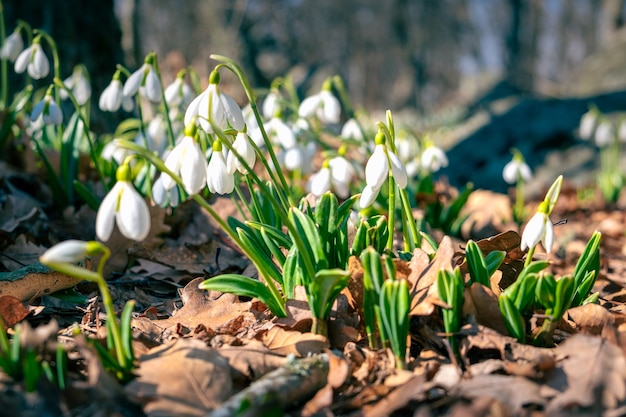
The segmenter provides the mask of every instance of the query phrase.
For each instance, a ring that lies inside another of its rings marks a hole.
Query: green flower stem
[[[40,35],[44,38],[50,47],[52,52],[53,58],[53,62],[54,78],[62,79],[61,78],[60,63],[57,45],[53,38],[46,32],[40,29],[36,29],[34,32],[35,34]],[[58,90],[55,90],[55,99],[56,103],[60,105],[60,95]]]
[[[332,77],[334,87],[337,91],[342,104],[343,104],[344,110],[348,118],[351,119],[355,118],[355,113],[351,104],[351,101],[343,80],[340,76],[336,75]]]
[[[55,78],[54,81],[57,86],[64,89],[67,93],[76,111],[79,118],[83,124],[85,134],[87,138],[89,146],[91,159],[94,164],[96,170],[99,178],[105,189],[108,192],[110,188],[105,180],[105,177],[100,164],[98,155],[96,154],[96,150],[90,132],[89,123],[84,114],[80,111],[80,107],[71,89],[67,88],[63,82],[59,78]]]
[[[421,236],[418,230],[416,222],[414,218],[409,197],[406,189],[400,189],[400,195],[401,205],[403,212],[405,221],[402,228],[408,227],[410,235],[410,243],[405,241],[405,248],[407,251],[411,251],[417,247],[421,247]]]
[[[169,113],[169,107],[166,100],[165,95],[165,90],[158,63],[158,60],[155,52],[151,52],[154,54],[153,63],[153,67],[158,77],[161,88],[161,98],[163,105],[164,116],[165,116],[167,127],[167,131],[169,140],[169,144],[173,147],[175,146],[175,139]]]
[[[526,258],[524,265],[524,268],[528,267],[532,261],[535,249],[535,246],[533,246],[529,248],[527,253]]]
[[[393,247],[395,224],[395,205],[396,201],[395,192],[397,187],[392,175],[391,168],[389,174],[389,185],[388,208],[388,214],[389,234],[386,248],[393,251]]]
[[[122,368],[127,369],[129,364],[124,353],[120,327],[116,317],[112,299],[107,285],[103,275],[103,270],[105,262],[110,256],[110,251],[106,246],[101,245],[102,256],[96,272],[71,264],[62,262],[50,262],[45,265],[66,275],[96,283],[101,294],[103,303],[107,317],[107,321],[110,327],[116,354],[119,363]]]
[[[258,124],[265,144],[275,169],[276,170],[268,169],[268,172],[271,177],[273,182],[277,185],[276,189],[278,190],[279,194],[284,193],[290,207],[295,206],[291,192],[286,180],[279,167],[280,166],[272,145],[266,132],[264,126],[262,119],[258,110],[255,97],[247,79],[241,68],[230,58],[217,54],[211,54],[210,58],[221,62],[238,77],[242,85]],[[274,178],[274,174],[278,177],[278,181]],[[282,187],[277,187],[279,182]]]

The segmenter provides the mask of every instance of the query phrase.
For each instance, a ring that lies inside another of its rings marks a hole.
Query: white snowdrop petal
[[[144,240],[148,235],[150,231],[150,215],[148,206],[143,198],[134,188],[131,183],[122,181],[122,191],[120,197],[119,210],[116,216],[117,224],[120,231],[127,238],[138,241]]]
[[[32,50],[32,45],[21,52],[18,56],[15,62],[14,67],[15,72],[19,74],[25,72],[27,68],[29,63]]]
[[[35,121],[42,113],[45,107],[45,100],[41,100],[36,104],[31,113],[30,117],[31,121]]]
[[[554,230],[552,222],[548,219],[546,219],[545,226],[545,230],[542,242],[544,247],[544,248],[548,254],[550,253],[553,245],[554,239]]]
[[[384,145],[377,145],[373,153],[366,164],[365,171],[365,177],[367,185],[374,188],[380,188],[388,175],[389,169],[389,164],[385,152]]]
[[[102,241],[108,241],[110,237],[114,227],[119,195],[121,191],[122,183],[118,181],[102,201],[98,210],[96,220],[96,236]]]
[[[34,54],[31,61],[28,66],[28,72],[30,76],[34,79],[41,79],[47,76],[49,72],[49,62],[45,54],[42,49],[40,44],[33,45],[34,50]]]
[[[310,192],[314,195],[318,197],[322,196],[325,192],[330,191],[331,187],[331,177],[329,168],[323,168],[315,174],[311,176],[309,184],[310,186]]]
[[[123,91],[123,95],[127,97],[131,97],[135,95],[139,89],[142,83],[144,74],[145,67],[146,63],[137,70],[130,75],[124,84]]]
[[[58,262],[67,263],[74,263],[83,260],[87,255],[87,242],[73,239],[71,239],[59,243],[47,250],[40,258],[42,263]]]
[[[324,123],[332,124],[339,123],[341,113],[341,106],[339,100],[329,91],[322,91],[320,94],[322,98],[322,105],[318,114],[319,119]]]
[[[312,96],[308,97],[302,101],[299,107],[298,114],[301,117],[307,118],[314,115],[321,104],[321,95],[317,94]]]
[[[516,161],[509,161],[504,167],[502,173],[503,178],[507,183],[511,184],[515,184],[517,181],[517,177],[518,167]]]
[[[223,110],[226,118],[230,124],[235,130],[240,131],[244,129],[245,125],[245,121],[241,109],[237,103],[231,97],[224,93],[220,94],[221,102],[223,106]]]
[[[161,87],[159,79],[155,71],[151,67],[146,77],[145,82],[145,90],[146,96],[151,102],[156,103],[160,102],[161,98]]]
[[[541,240],[544,234],[545,230],[545,219],[546,215],[538,211],[529,221],[526,226],[522,234],[521,243],[521,250],[532,247],[536,246]]]
[[[361,209],[369,207],[376,199],[381,188],[374,188],[368,185],[366,185],[363,190],[359,201],[359,205]]]
[[[397,185],[402,189],[406,188],[408,181],[407,174],[406,170],[397,155],[390,151],[388,153],[391,164],[392,174]]]

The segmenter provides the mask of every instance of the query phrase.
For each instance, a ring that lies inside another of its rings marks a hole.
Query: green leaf
[[[491,277],[500,266],[504,260],[506,256],[506,251],[491,251],[485,258],[485,262],[487,270],[488,276]]]
[[[556,299],[555,295],[556,289],[556,281],[553,275],[549,274],[546,274],[539,277],[536,284],[535,291],[535,295],[536,299],[545,309],[554,308]]]
[[[231,293],[242,296],[257,298],[262,302],[278,317],[286,317],[286,312],[283,298],[276,298],[273,294],[262,282],[246,276],[235,274],[223,274],[203,281],[198,287],[202,289],[218,291],[226,293]]]
[[[471,277],[474,282],[477,282],[490,289],[490,276],[488,273],[486,262],[481,250],[473,240],[468,240],[466,248],[466,258],[469,272]]]
[[[554,320],[559,320],[565,312],[571,305],[576,288],[576,284],[574,278],[570,276],[564,276],[557,281],[555,295],[555,306],[552,313]]]
[[[73,185],[76,192],[85,202],[91,209],[97,212],[100,204],[100,201],[92,191],[88,188],[81,182],[77,180],[74,180]]]
[[[516,338],[521,343],[525,343],[526,335],[526,325],[521,313],[510,298],[502,294],[499,298],[499,306],[504,319],[507,330],[511,336]]]
[[[319,319],[327,320],[330,314],[330,310],[335,300],[340,293],[347,285],[351,274],[347,271],[339,269],[325,269],[317,272],[311,281],[308,286],[308,291],[309,303],[313,316]]]
[[[303,283],[302,268],[298,250],[296,246],[293,246],[289,251],[283,266],[283,290],[287,299],[291,299],[295,298],[295,286]]]
[[[516,295],[514,299],[514,303],[517,309],[521,312],[525,311],[535,299],[535,291],[538,278],[537,274],[526,274],[522,280],[518,280],[514,285],[518,285],[518,289]]]

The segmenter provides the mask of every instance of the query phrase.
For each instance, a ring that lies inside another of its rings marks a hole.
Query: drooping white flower
[[[550,253],[554,240],[554,234],[553,225],[548,215],[542,207],[546,202],[542,202],[537,211],[527,224],[522,234],[520,248],[523,252],[527,248],[535,247],[540,241],[548,254]]]
[[[157,114],[148,124],[146,130],[148,142],[149,149],[157,153],[161,155],[167,146],[168,142],[167,123],[163,115]]]
[[[124,84],[123,91],[123,95],[127,97],[133,97],[138,92],[144,97],[154,103],[160,102],[161,98],[161,85],[157,74],[150,62],[154,59],[154,55],[150,54],[142,66],[129,76]]]
[[[6,37],[5,41],[0,50],[0,57],[8,60],[14,62],[17,58],[24,48],[24,44],[20,34],[17,30],[7,37]]]
[[[319,171],[311,175],[307,184],[307,187],[312,194],[320,198],[324,193],[331,191],[331,171],[329,167],[327,160]]]
[[[86,70],[83,66],[77,66],[70,77],[66,78],[63,82],[65,86],[71,90],[78,104],[82,106],[91,98],[91,86],[89,80],[85,74]],[[68,92],[64,89],[60,89],[60,95],[61,99],[68,99]]]
[[[124,98],[123,93],[123,85],[119,79],[119,75],[113,77],[113,78],[109,85],[104,89],[100,96],[99,101],[99,106],[100,110],[110,112],[115,112],[119,109],[122,104]]]
[[[615,137],[615,130],[611,121],[606,119],[599,123],[596,129],[594,136],[594,141],[598,147],[604,147],[612,143]]]
[[[276,115],[281,110],[280,103],[281,98],[278,92],[271,90],[265,98],[263,102],[262,111],[263,115],[266,119],[270,119]]]
[[[167,168],[176,174],[180,176],[186,192],[192,195],[197,194],[203,188],[206,183],[207,163],[204,155],[198,143],[194,138],[195,132],[195,125],[192,124],[181,141],[168,155],[164,162]],[[160,176],[165,190],[169,190],[177,184],[168,174],[164,173]]]
[[[244,132],[238,132],[232,146],[235,151],[240,155],[249,167],[254,167],[256,156],[255,150],[251,144],[248,135]],[[230,174],[234,174],[236,170],[245,175],[248,171],[242,162],[237,157],[234,152],[228,152],[227,161],[227,169]]]
[[[177,76],[175,80],[165,89],[164,93],[166,102],[170,106],[186,108],[190,104],[193,99],[193,91],[189,85],[185,82],[183,77],[184,73],[183,72],[183,76]]]
[[[222,195],[231,193],[234,189],[234,175],[229,173],[227,167],[223,152],[222,151],[222,145],[219,140],[216,140],[213,145],[213,151],[209,162],[206,169],[207,183],[210,192],[220,194]]]
[[[444,151],[440,148],[431,144],[431,145],[426,147],[422,153],[420,161],[420,166],[428,172],[433,173],[439,171],[442,167],[446,167],[448,164],[448,160],[446,155]]]
[[[346,139],[364,140],[364,139],[362,130],[357,120],[353,118],[351,118],[343,125],[340,136]]]
[[[178,187],[173,187],[169,190],[166,190],[163,184],[163,174],[153,183],[152,192],[152,197],[154,202],[158,205],[162,207],[177,207],[180,202],[180,195]]]
[[[314,114],[323,124],[332,124],[339,123],[341,114],[341,106],[339,100],[327,89],[323,88],[320,93],[308,97],[299,105],[298,116],[305,118],[312,117]]]
[[[131,182],[131,177],[130,168],[127,164],[123,164],[118,168],[117,175],[117,182],[102,201],[98,210],[96,220],[96,234],[99,239],[103,241],[109,240],[116,223],[122,235],[130,239],[138,241],[144,240],[149,235],[151,222],[149,209],[146,202],[143,198],[135,189]]]
[[[38,39],[41,39],[36,37],[32,44],[32,45],[22,51],[17,58],[14,66],[15,72],[20,74],[27,70],[29,75],[36,80],[46,77],[49,73],[50,68],[48,59],[43,51]]]
[[[115,161],[119,165],[121,165],[127,157],[134,152],[130,150],[119,146],[116,140],[112,140],[106,144],[103,148],[101,152],[101,158],[105,160],[110,162]]]
[[[45,264],[54,263],[75,263],[84,260],[89,253],[88,249],[89,243],[84,241],[71,239],[69,240],[63,241],[55,245],[42,254],[40,258],[41,263]]]
[[[52,95],[51,89],[49,89],[44,98],[35,105],[30,116],[31,121],[36,121],[40,117],[42,118],[43,124],[50,125],[58,125],[62,123],[63,119],[62,111],[55,101]]]
[[[402,163],[396,154],[386,147],[384,133],[380,132],[376,136],[376,146],[371,156],[366,164],[365,173],[366,186],[361,194],[360,207],[365,208],[373,203],[386,179],[388,178],[390,169],[393,177],[398,187],[405,188],[408,183],[408,179],[406,171]]]
[[[578,130],[580,137],[585,140],[588,140],[592,138],[598,121],[598,113],[597,109],[592,108],[581,117]]]
[[[532,177],[532,173],[529,166],[525,162],[522,154],[518,150],[514,150],[514,154],[512,160],[505,165],[502,172],[503,179],[509,184],[513,184],[517,183],[519,178],[521,178],[523,182],[527,182],[531,180]]]
[[[228,95],[222,92],[219,86],[220,75],[218,71],[213,71],[209,78],[209,85],[202,93],[193,100],[187,108],[184,119],[185,126],[189,124],[192,119],[196,117],[202,129],[209,133],[213,133],[210,120],[222,129],[229,126],[238,131],[243,131],[245,124],[243,114],[238,104]],[[211,119],[209,119],[209,107],[211,110]]]

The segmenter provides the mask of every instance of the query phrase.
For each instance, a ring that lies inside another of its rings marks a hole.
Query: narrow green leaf
[[[491,251],[485,258],[485,262],[488,276],[491,277],[500,266],[504,260],[506,256],[506,251]]]
[[[270,290],[261,282],[246,276],[235,274],[223,274],[203,281],[198,287],[202,289],[218,291],[226,293],[231,293],[242,296],[257,298],[262,302],[278,317],[286,317],[286,312],[283,298],[275,298]]]
[[[471,277],[474,282],[477,282],[490,289],[490,275],[488,274],[487,267],[484,257],[481,250],[473,240],[468,240],[466,248],[466,258],[469,272]]]
[[[501,295],[499,298],[499,306],[504,319],[507,330],[511,336],[516,338],[521,343],[525,343],[526,337],[526,325],[521,313],[516,307],[512,300],[509,297]]]
[[[318,271],[313,279],[309,284],[308,291],[310,306],[313,316],[319,319],[328,320],[332,305],[339,294],[347,285],[351,274],[347,271],[339,269],[326,269]]]

